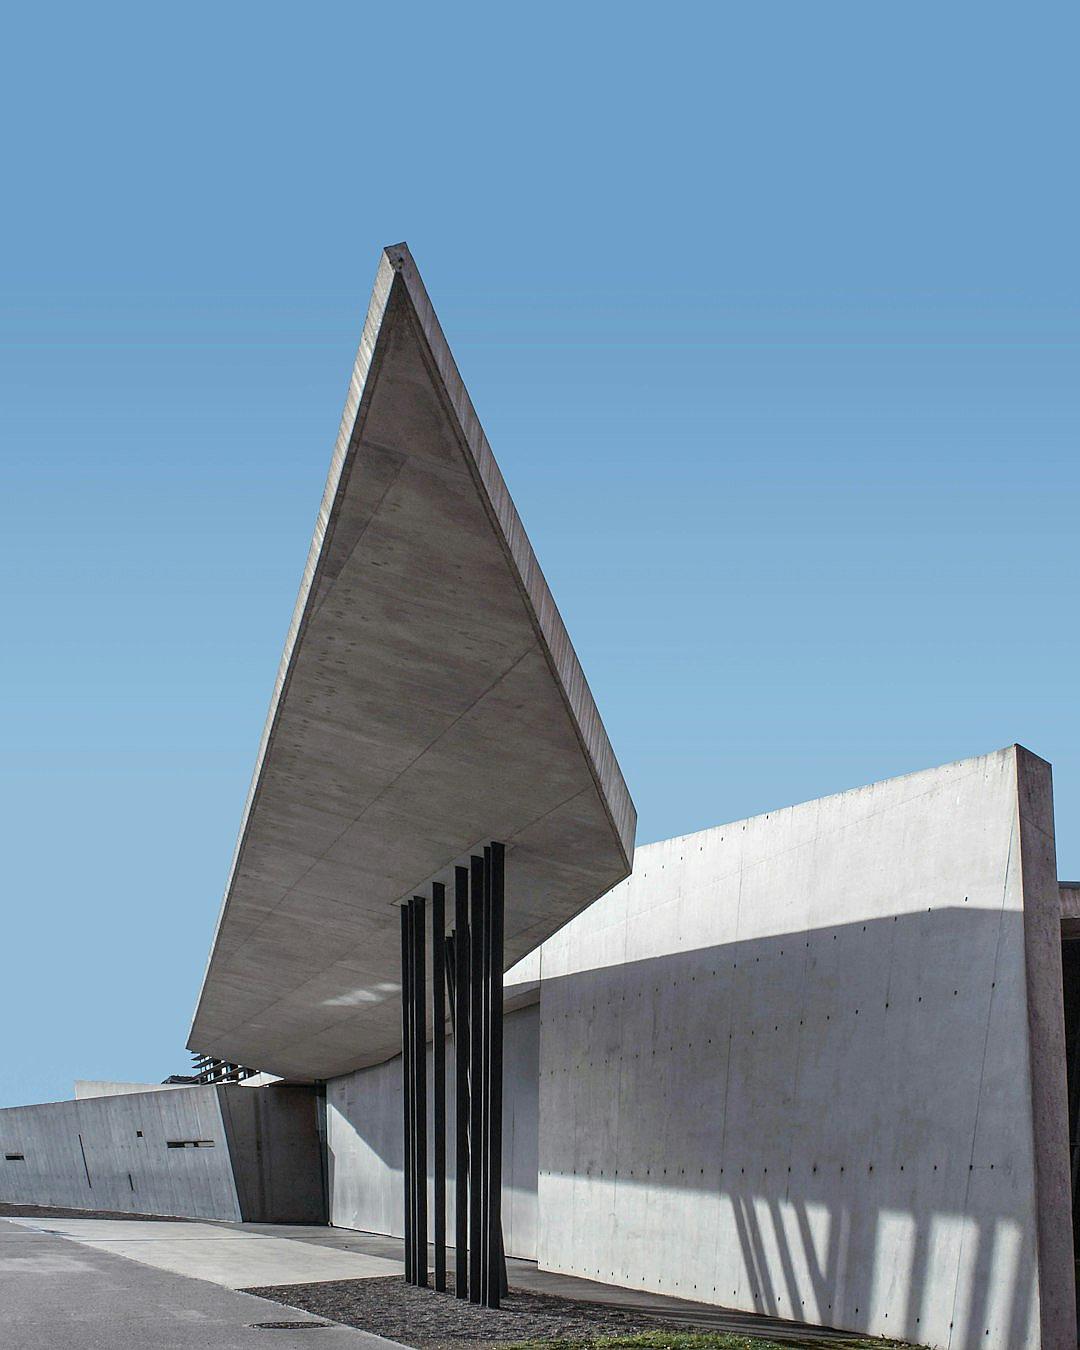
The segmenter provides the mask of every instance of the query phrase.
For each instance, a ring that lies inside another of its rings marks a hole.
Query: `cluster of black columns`
[[[455,867],[453,932],[446,936],[446,887],[434,882],[431,897],[431,952],[433,1196],[434,1287],[447,1290],[446,1197],[446,1009],[448,992],[454,1043],[455,1171],[455,1294],[476,1303],[498,1308],[506,1283],[501,1224],[502,1152],[503,987],[505,848],[494,841],[466,866]],[[405,1228],[405,1280],[420,1286],[428,1285],[428,1125],[426,1031],[426,897],[415,896],[401,909]]]

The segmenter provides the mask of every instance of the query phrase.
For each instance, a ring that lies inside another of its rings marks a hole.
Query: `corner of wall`
[[[222,1134],[229,1160],[228,1174],[232,1185],[232,1201],[235,1207],[236,1222],[246,1222],[250,1216],[245,1210],[243,1157],[244,1151],[233,1113],[233,1095],[228,1085],[218,1084],[213,1087],[215,1100],[221,1121]]]
[[[1036,1178],[1036,1206],[1041,1344],[1048,1350],[1072,1350],[1077,1338],[1075,1278],[1072,1226],[1068,1110],[1060,933],[1060,903],[1056,861],[1051,765],[1021,746],[1015,746],[1018,828],[1022,880],[1033,1137]]]

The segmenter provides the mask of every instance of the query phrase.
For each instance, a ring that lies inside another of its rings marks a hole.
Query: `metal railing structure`
[[[192,1073],[185,1075],[171,1075],[163,1081],[167,1084],[208,1085],[238,1083],[255,1075],[259,1070],[225,1061],[215,1057],[197,1052],[192,1052]]]

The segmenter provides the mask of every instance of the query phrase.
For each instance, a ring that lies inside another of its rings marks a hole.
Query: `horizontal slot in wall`
[[[25,1161],[17,1165],[0,1164],[0,1199],[8,1202],[79,1209],[231,1220],[241,1218],[220,1106],[219,1087],[189,1087],[166,1092],[153,1091],[1,1109],[0,1114],[0,1149],[24,1153]]]

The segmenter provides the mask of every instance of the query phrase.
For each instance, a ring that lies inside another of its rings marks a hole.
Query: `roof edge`
[[[424,339],[462,435],[465,448],[497,531],[518,575],[551,668],[569,710],[602,801],[612,823],[629,874],[633,861],[637,814],[587,680],[553,596],[474,407],[421,276],[406,242],[385,247],[383,257],[404,283]]]
[[[618,841],[628,875],[632,871],[637,814],[573,645],[497,464],[408,245],[403,242],[382,249],[310,546],[287,633],[242,813],[240,825],[188,1035],[190,1046],[234,879],[241,858],[263,766],[273,736],[278,710],[290,678],[293,657],[307,623],[309,598],[314,588],[337,501],[346,486],[355,448],[355,430],[370,388],[378,338],[396,279],[403,284],[450,406],[496,531],[515,566],[556,683],[570,711],[586,759]]]

